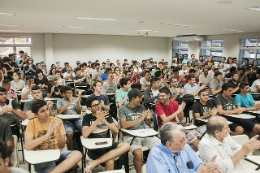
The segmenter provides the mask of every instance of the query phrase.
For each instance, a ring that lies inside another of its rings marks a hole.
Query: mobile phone
[[[104,142],[96,142],[95,145],[103,145],[107,144],[107,141],[102,141]]]

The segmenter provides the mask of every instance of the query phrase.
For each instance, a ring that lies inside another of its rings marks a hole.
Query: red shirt
[[[161,118],[159,117],[164,114],[167,116],[165,117],[167,117],[171,115],[178,110],[179,106],[177,102],[178,101],[170,100],[169,105],[167,106],[163,105],[160,101],[155,105],[156,115],[157,113],[157,118],[159,126],[160,127],[162,126],[162,122],[163,122]],[[170,121],[174,123],[177,122],[175,117]]]

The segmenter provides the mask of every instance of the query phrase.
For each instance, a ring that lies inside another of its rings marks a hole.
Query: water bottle
[[[121,170],[125,171],[125,168],[123,164]]]

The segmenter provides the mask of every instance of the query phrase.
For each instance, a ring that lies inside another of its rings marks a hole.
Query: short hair
[[[226,61],[226,57],[221,57],[224,58]]]
[[[48,104],[43,100],[35,100],[37,101],[33,102],[32,107],[32,112],[38,114],[39,109]]]
[[[234,89],[233,88],[233,85],[229,83],[224,83],[222,87],[222,91],[226,91],[230,88]]]
[[[109,66],[107,69],[106,67],[105,73],[108,73],[109,71],[113,71],[112,70]]]
[[[66,85],[66,86],[63,87],[63,93],[67,93],[65,92],[72,90],[71,86]]]
[[[130,65],[129,70],[130,72],[130,69],[135,69],[131,66]]]
[[[0,92],[6,92],[6,89],[4,87],[0,87]]]
[[[239,86],[239,88],[240,90],[246,88],[244,87],[249,86],[249,83],[242,81]]]
[[[131,71],[127,70],[129,71],[125,71],[124,74],[127,75],[127,73],[131,73]]]
[[[152,72],[149,71],[146,71],[144,74],[145,76],[148,72],[150,74]]]
[[[106,64],[106,62],[102,62],[102,64]]]
[[[158,77],[162,75],[162,72],[161,71],[157,71],[154,73],[155,77]]]
[[[20,53],[24,54],[24,51],[20,50],[22,51],[19,51],[19,55]]]
[[[222,73],[218,71],[218,72],[215,73],[214,76],[215,77],[219,76],[217,75],[222,75]]]
[[[40,90],[41,88],[37,85],[32,86],[32,90],[31,88],[32,92],[34,90]]]
[[[190,74],[189,74],[187,78],[188,80],[192,80],[191,79],[195,78],[195,76]]]
[[[77,73],[77,71],[81,71],[81,69],[77,67],[75,70]]]
[[[150,86],[151,86],[155,83],[160,80],[158,77],[152,77],[150,80]]]
[[[36,74],[41,73],[42,73],[44,72],[40,69],[36,69]]]
[[[217,130],[221,132],[223,130],[224,126],[223,122],[222,124],[221,121],[215,119],[222,118],[220,119],[224,118],[223,119],[225,118],[218,116],[214,116],[212,117],[208,120],[208,121],[206,125],[207,133],[210,135],[215,136],[215,131]]]
[[[249,61],[249,59],[247,58],[245,58],[244,61]]]
[[[174,142],[172,143],[176,142],[174,140],[174,135],[173,131],[183,131],[183,133],[185,129],[181,126],[175,123],[168,122],[164,124],[163,124],[160,130],[161,143],[164,145],[166,145],[166,142],[169,141]]]
[[[91,107],[92,103],[92,102],[97,100],[98,101],[97,97],[93,96],[91,96],[87,98],[85,103],[87,107]]]
[[[66,62],[64,64],[65,66],[70,63]]]
[[[193,69],[190,69],[189,73],[195,73],[197,72]]]
[[[245,69],[241,67],[240,69],[239,67],[239,72],[241,70],[245,72]]]
[[[235,72],[236,71],[236,67],[232,66],[230,69],[230,73]]]
[[[231,73],[231,77],[234,77],[234,75],[239,75],[236,73]]]
[[[1,59],[3,60],[1,61],[6,62],[10,61],[12,60],[8,57],[5,57]]]
[[[41,63],[36,63],[36,66],[40,64]]]
[[[129,79],[125,77],[123,78],[120,79],[120,84],[123,88],[125,84],[126,86],[127,84],[130,79]]]
[[[168,95],[169,93],[170,95],[170,89],[166,87],[161,88],[159,89],[159,93],[164,93]]]
[[[55,70],[55,74],[60,73],[62,72],[59,70]]]
[[[8,157],[10,157],[11,153],[11,152],[7,147],[6,143],[2,140],[0,140],[0,157],[4,160]]]
[[[95,63],[95,66],[100,66],[100,63]]]
[[[5,84],[9,83],[10,81],[11,83],[11,80],[7,78],[8,79],[4,79],[2,83]]]
[[[233,57],[232,60],[236,60],[236,57]]]
[[[198,92],[198,96],[200,96],[202,92],[208,92],[206,88],[203,89]]]
[[[179,72],[179,71],[178,67],[173,67],[172,69],[172,73]]]
[[[99,80],[95,80],[92,84],[93,88],[95,85],[95,88],[97,83],[101,83],[101,84],[103,83]]]
[[[35,79],[31,76],[27,75],[25,80],[27,81],[31,79]]]

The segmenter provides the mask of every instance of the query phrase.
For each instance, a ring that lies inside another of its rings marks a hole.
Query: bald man
[[[237,170],[243,170],[243,168],[239,162],[243,159],[243,157],[250,153],[255,149],[260,149],[260,142],[256,139],[260,136],[258,135],[255,136],[248,141],[242,146],[238,144],[230,137],[228,124],[226,119],[222,117],[218,116],[213,116],[208,120],[207,125],[207,133],[202,139],[199,144],[199,152],[201,159],[207,161],[211,160],[214,155],[217,155],[215,162],[223,172],[223,173],[236,171]]]

